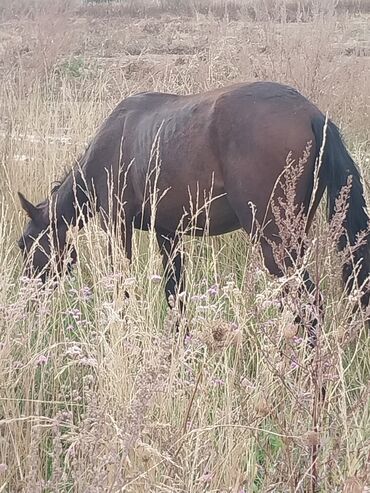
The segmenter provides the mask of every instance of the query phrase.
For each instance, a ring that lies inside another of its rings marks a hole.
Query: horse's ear
[[[36,220],[39,216],[39,211],[36,206],[35,206],[30,202],[26,199],[22,193],[18,192],[18,194],[22,208],[32,220]]]

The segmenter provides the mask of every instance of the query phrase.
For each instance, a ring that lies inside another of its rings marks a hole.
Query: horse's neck
[[[80,228],[84,225],[92,214],[91,199],[88,186],[84,178],[82,169],[74,168],[67,176],[59,188],[55,193],[53,198],[54,204],[52,204],[56,217],[61,219],[70,225],[76,225]]]

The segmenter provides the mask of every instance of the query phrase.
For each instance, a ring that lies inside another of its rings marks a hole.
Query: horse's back
[[[151,164],[160,164],[160,169],[155,185],[163,196],[158,206],[157,217],[161,224],[173,229],[184,214],[190,216],[195,208],[204,207],[210,197],[223,196],[212,204],[215,234],[238,227],[238,222],[233,211],[245,207],[250,200],[262,210],[266,204],[275,182],[284,167],[288,153],[292,151],[295,159],[301,156],[308,141],[313,139],[311,120],[313,115],[320,113],[314,105],[292,88],[277,83],[261,82],[249,84],[239,84],[194,95],[181,95],[147,92],[128,97],[116,107],[108,119],[102,140],[109,140],[117,145],[122,142],[120,160],[130,167],[127,177],[128,189],[131,195],[130,203],[139,208],[146,199],[148,176],[156,176],[150,172]],[[311,173],[312,159],[304,175]]]

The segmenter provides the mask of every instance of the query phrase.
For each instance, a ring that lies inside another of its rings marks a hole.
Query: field
[[[0,492],[151,492],[155,493],[330,492],[362,493],[370,491],[370,369],[368,329],[361,312],[351,315],[357,294],[348,297],[341,291],[340,258],[336,253],[332,227],[326,223],[324,207],[320,210],[309,237],[306,261],[325,299],[325,317],[318,330],[318,346],[313,352],[308,349],[303,332],[297,334],[292,322],[297,303],[295,271],[276,281],[265,270],[258,247],[242,232],[211,238],[188,238],[185,243],[187,312],[180,324],[180,336],[173,336],[179,309],[168,310],[163,293],[163,271],[154,233],[134,232],[134,260],[130,266],[116,243],[113,272],[107,258],[107,237],[95,219],[75,237],[80,259],[73,273],[54,288],[41,289],[37,282],[23,277],[21,256],[16,244],[26,220],[18,202],[18,189],[36,204],[47,196],[52,186],[75,161],[105,116],[126,96],[147,89],[189,94],[239,81],[272,80],[291,84],[313,101],[338,124],[367,184],[370,177],[370,1],[362,0],[135,0],[91,3],[78,0],[0,0]],[[291,286],[290,309],[279,310],[280,296],[285,285]],[[325,400],[320,399],[322,385],[326,388]],[[191,330],[184,342],[185,326]]]

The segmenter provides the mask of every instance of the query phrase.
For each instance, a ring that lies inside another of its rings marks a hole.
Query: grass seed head
[[[320,438],[319,433],[313,430],[308,430],[302,437],[302,439],[303,443],[309,447],[319,446],[318,445],[320,444]]]

